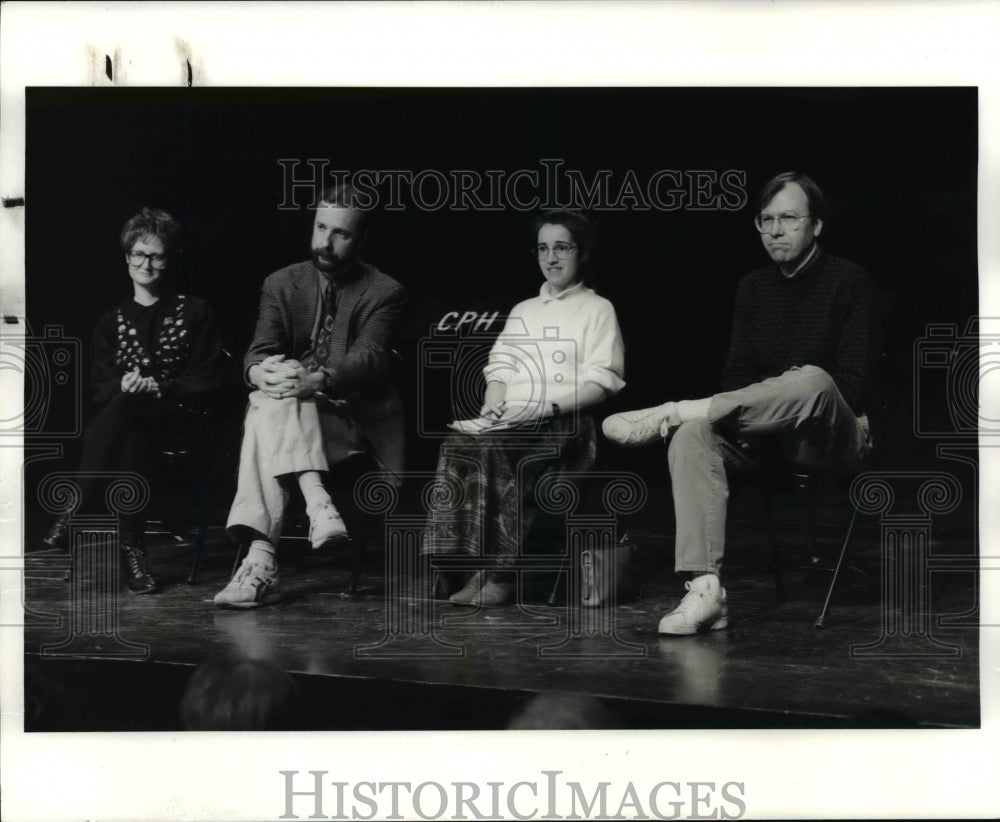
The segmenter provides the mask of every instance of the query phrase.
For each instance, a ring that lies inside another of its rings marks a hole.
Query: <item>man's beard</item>
[[[312,249],[311,254],[314,265],[321,271],[327,274],[336,274],[346,269],[350,263],[350,258],[344,259],[338,256],[331,257],[326,255],[320,250],[316,249]],[[321,256],[327,257],[321,261]]]

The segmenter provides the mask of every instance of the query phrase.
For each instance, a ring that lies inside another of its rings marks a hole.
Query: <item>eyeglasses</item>
[[[555,255],[557,259],[564,259],[568,257],[572,251],[578,247],[577,245],[563,242],[557,242],[552,245],[551,250]],[[551,248],[545,244],[540,244],[535,247],[533,251],[540,260],[548,257]]]
[[[133,251],[127,255],[129,263],[136,267],[142,267],[148,259],[153,269],[163,269],[166,265],[166,255],[159,253],[148,254],[143,252]]]
[[[797,231],[801,226],[803,221],[810,218],[811,215],[798,216],[793,214],[783,214],[776,216],[767,216],[759,214],[754,219],[755,226],[760,233],[769,233],[773,231],[777,223],[783,231],[790,232]]]

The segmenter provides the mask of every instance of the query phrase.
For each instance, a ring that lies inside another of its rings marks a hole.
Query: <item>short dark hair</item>
[[[537,236],[540,229],[545,225],[561,225],[567,229],[578,247],[581,264],[581,277],[586,284],[592,284],[595,272],[593,262],[593,257],[597,247],[597,233],[594,223],[585,215],[581,212],[569,209],[556,209],[542,213],[535,218],[533,225],[533,236]]]
[[[181,227],[174,217],[165,211],[148,207],[144,207],[126,222],[121,232],[120,241],[122,250],[127,254],[132,248],[136,242],[146,237],[154,237],[160,239],[163,244],[166,253],[170,256],[177,256],[182,251],[181,234]]]
[[[820,188],[815,181],[805,174],[797,171],[789,171],[777,175],[767,182],[761,190],[758,201],[758,213],[762,212],[769,202],[789,183],[796,183],[802,188],[807,198],[811,215],[814,220],[826,220],[828,212],[826,200]]]
[[[299,688],[289,673],[264,660],[245,658],[218,658],[205,663],[192,675],[182,698],[180,709],[182,723],[186,730],[222,731],[237,730],[299,730],[296,705]]]
[[[360,192],[350,183],[342,182],[337,182],[324,188],[318,206],[331,206],[350,209],[360,212],[362,216],[360,225],[363,230],[367,229],[374,210],[374,203],[373,198]]]

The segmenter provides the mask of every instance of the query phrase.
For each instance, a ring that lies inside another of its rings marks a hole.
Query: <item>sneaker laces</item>
[[[143,550],[136,545],[130,545],[125,549],[126,560],[131,574],[135,577],[149,575],[147,564],[147,558]]]
[[[243,562],[235,573],[231,582],[234,583],[240,584],[249,576],[250,570],[250,563],[246,562]]]
[[[269,576],[266,572],[270,570],[258,563],[244,561],[238,569],[231,582],[241,586],[251,575],[255,567],[264,572],[257,575],[262,579],[266,580]]]
[[[707,592],[693,587],[691,580],[685,582],[685,588],[688,592],[674,610],[675,613],[679,612],[688,615],[689,611],[699,605],[699,598],[708,599]]]
[[[645,437],[655,433],[665,439],[669,434],[671,429],[676,427],[681,423],[673,418],[677,415],[672,408],[665,408],[669,403],[647,409],[647,413],[632,422],[640,436]]]
[[[642,416],[638,416],[633,422],[633,424],[644,428],[649,427],[659,427],[662,421],[666,419],[666,414],[661,406],[657,406],[649,409]]]
[[[330,501],[325,501],[307,510],[307,515],[312,520],[319,520],[343,521],[339,511]]]

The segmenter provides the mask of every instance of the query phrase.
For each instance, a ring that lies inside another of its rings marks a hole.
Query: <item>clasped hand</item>
[[[323,374],[319,372],[311,372],[295,359],[287,359],[282,353],[268,357],[261,361],[255,379],[255,385],[267,396],[277,399],[292,398],[308,398],[323,386]]]
[[[131,371],[125,373],[122,378],[121,383],[121,391],[124,393],[152,393],[159,397],[160,395],[160,388],[158,383],[153,377],[142,377],[137,366]]]

